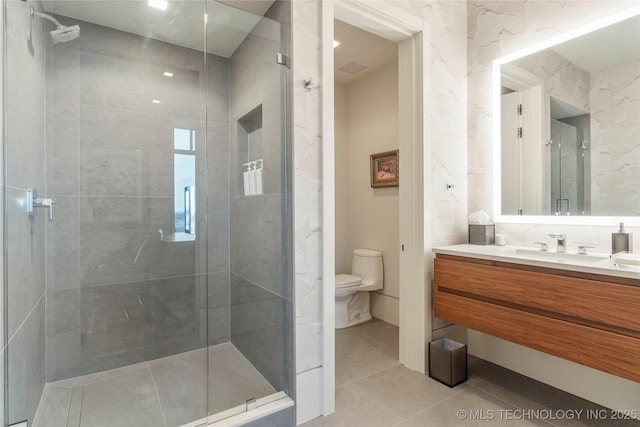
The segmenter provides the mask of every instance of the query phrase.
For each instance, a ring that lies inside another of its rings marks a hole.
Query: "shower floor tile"
[[[209,361],[206,349],[200,349],[130,366],[47,384],[33,426],[38,427],[89,427],[156,426],[174,427],[204,419],[206,414],[207,384],[205,372],[208,364],[210,372],[209,409],[212,414],[244,404],[248,399],[268,396],[276,391],[230,342],[209,347]]]

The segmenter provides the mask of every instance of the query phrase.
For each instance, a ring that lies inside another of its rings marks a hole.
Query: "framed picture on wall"
[[[395,187],[399,186],[399,161],[398,150],[390,151],[370,155],[371,163],[371,187]]]

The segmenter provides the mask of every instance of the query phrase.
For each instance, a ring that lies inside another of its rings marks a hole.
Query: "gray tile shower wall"
[[[276,53],[281,51],[281,24],[263,18],[233,54],[230,61],[230,141],[230,248],[231,288],[230,325],[231,341],[271,384],[277,390],[285,390],[287,386],[285,339],[286,335],[286,278],[283,265],[284,258],[285,214],[283,207],[285,146],[282,125],[283,104],[282,83],[282,66],[275,63]],[[245,196],[243,186],[243,163],[264,158],[263,183],[263,194]]]
[[[47,337],[47,380],[58,380],[162,357],[229,340],[229,206],[228,187],[229,59],[208,55],[206,71],[202,52],[59,16],[61,23],[80,24],[83,35],[72,42],[47,46],[46,118],[47,192],[58,201],[56,218],[47,231],[46,275]],[[174,236],[174,128],[195,130],[197,215],[196,241],[171,242]],[[207,294],[220,296],[220,301],[207,303]],[[167,70],[174,74],[170,79],[162,74]]]
[[[232,242],[231,247],[231,272],[236,274],[284,298],[284,288],[282,236],[283,232],[282,221],[282,202],[280,194],[269,194],[260,196],[240,197],[231,200],[231,210],[232,214],[231,227]]]
[[[25,420],[32,421],[44,387],[44,328],[44,284],[45,212],[41,209],[36,218],[29,218],[25,202],[27,188],[37,188],[41,194],[45,192],[44,159],[44,72],[45,60],[44,31],[42,25],[30,25],[29,8],[31,4],[38,10],[42,9],[40,2],[4,2],[6,30],[6,74],[5,78],[6,122],[6,158],[4,171],[6,203],[6,237],[9,243],[6,261],[7,285],[6,304],[8,325],[4,324],[5,316],[0,316],[2,340],[8,346],[2,349],[2,358],[8,358],[7,382],[9,386],[7,416],[9,423]],[[4,336],[5,327],[9,335]]]
[[[286,357],[285,341],[286,319],[285,313],[286,301],[279,296],[237,275],[232,273],[231,278],[231,342],[269,382],[277,390],[285,390],[287,386],[286,381],[286,367],[283,363]]]
[[[45,345],[45,309],[44,298],[41,298],[23,324],[9,342],[7,355],[9,360],[8,380],[9,400],[8,408],[10,423],[26,420],[33,421],[44,386],[44,356],[43,352]]]

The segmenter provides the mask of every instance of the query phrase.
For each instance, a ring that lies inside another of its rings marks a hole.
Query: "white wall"
[[[334,121],[335,133],[335,182],[345,184],[335,186],[335,272],[340,273],[345,273],[350,271],[351,254],[349,250],[349,185],[347,185],[349,178],[349,129],[348,110],[347,85],[336,82],[334,90],[335,117]]]
[[[321,139],[320,90],[305,90],[303,81],[310,76],[317,82],[321,73],[320,24],[320,0],[292,1],[292,31],[293,47],[292,51],[293,95],[292,117],[293,123],[293,161],[294,175],[293,179],[294,227],[294,283],[296,328],[295,333],[296,397],[297,418],[299,422],[318,416],[322,411],[322,320],[322,236]]]
[[[620,10],[637,6],[640,2],[635,1],[602,1],[580,2],[569,1],[511,2],[477,1],[468,3],[468,127],[469,211],[482,209],[493,215],[492,112],[492,60],[584,25]],[[469,351],[475,354],[577,395],[615,409],[640,409],[640,384],[635,383],[479,333],[469,330]],[[616,230],[614,226],[543,225],[533,224],[498,224],[497,231],[507,235],[507,244],[533,246],[533,242],[547,240],[547,233],[562,232],[568,234],[568,246],[572,251],[580,244],[595,246],[593,251],[608,253],[610,249],[610,233]],[[634,243],[638,251],[638,227],[631,229],[635,234]]]
[[[394,150],[399,148],[398,133],[398,62],[394,62],[346,86],[336,84],[336,140],[336,273],[350,273],[353,249],[362,248],[381,250],[383,254],[384,270],[384,288],[371,294],[371,305],[373,316],[394,324],[399,325],[398,305],[399,291],[399,199],[398,187],[372,188],[370,184],[370,154]],[[338,234],[338,230],[347,230],[346,239]],[[337,101],[339,97],[344,98],[346,88],[346,105]],[[400,176],[402,176],[402,165],[400,165]]]
[[[593,73],[590,80],[591,86],[591,170],[594,184],[591,188],[592,212],[597,212],[602,215],[611,215],[611,207],[615,206],[618,213],[623,212],[628,216],[640,216],[640,131],[640,60],[635,60]]]

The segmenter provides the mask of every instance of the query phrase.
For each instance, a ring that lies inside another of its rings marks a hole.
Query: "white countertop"
[[[564,258],[554,259],[555,252],[551,250],[541,254],[536,253],[536,248],[529,247],[462,244],[433,248],[434,253],[473,258],[513,263],[597,274],[637,279],[640,286],[640,266],[623,264],[613,265],[608,254],[589,253],[590,256],[600,256],[605,259],[594,261],[587,261],[588,256],[583,259],[577,253],[568,251]],[[624,256],[638,257],[637,253]],[[564,256],[560,253],[559,257]]]

